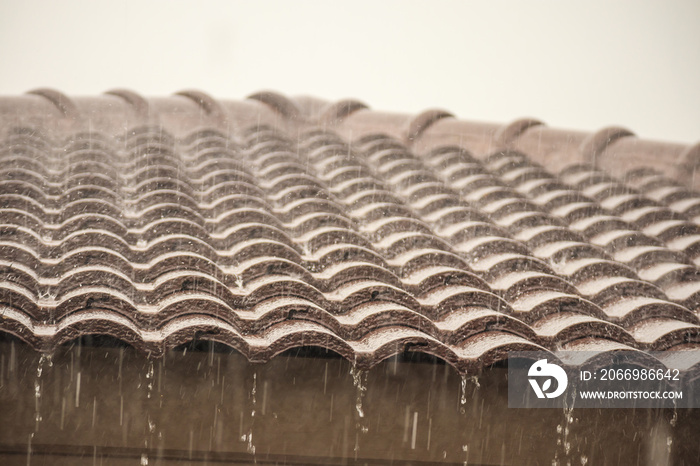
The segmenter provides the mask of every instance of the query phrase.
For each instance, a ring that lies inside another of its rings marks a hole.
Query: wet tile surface
[[[72,123],[84,109],[59,95],[43,94],[67,119],[66,128],[45,118],[32,125],[32,113],[23,107],[4,113],[0,157],[0,328],[45,351],[85,334],[113,336],[154,355],[197,338],[232,346],[253,361],[264,361],[292,347],[309,346],[328,348],[365,368],[395,354],[410,350],[436,355],[464,372],[503,359],[508,350],[562,349],[613,350],[624,348],[644,351],[694,348],[700,341],[700,195],[681,181],[658,170],[630,165],[624,178],[612,176],[599,165],[581,164],[578,149],[571,149],[571,165],[559,172],[537,163],[541,156],[494,144],[487,152],[449,143],[455,135],[436,136],[430,128],[454,120],[448,113],[431,111],[409,119],[407,138],[397,137],[390,123],[369,124],[374,113],[355,100],[332,104],[311,121],[298,115],[303,105],[272,94],[259,94],[234,111],[205,95],[194,93],[160,100],[160,111],[142,97],[119,91],[139,118],[92,106],[96,129]],[[277,117],[257,121],[251,105],[272,107]],[[500,132],[509,141],[540,126],[532,124]],[[430,148],[414,142],[430,135]],[[593,155],[603,144],[593,137]],[[357,123],[355,115],[370,115]]]

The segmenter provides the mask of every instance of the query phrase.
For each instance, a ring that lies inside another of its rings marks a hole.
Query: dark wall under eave
[[[351,364],[342,358],[281,355],[265,364],[251,364],[236,351],[171,351],[164,359],[152,361],[129,347],[64,346],[48,360],[16,340],[0,344],[0,464],[78,464],[133,465],[245,463],[308,464],[420,464],[425,463],[470,464],[551,464],[555,458],[566,464],[697,464],[700,447],[692,441],[700,423],[694,410],[680,410],[674,423],[669,422],[674,413],[648,410],[519,410],[507,408],[506,369],[494,368],[466,381],[465,402],[460,404],[462,379],[451,367],[440,362],[386,361],[367,373],[353,372]]]

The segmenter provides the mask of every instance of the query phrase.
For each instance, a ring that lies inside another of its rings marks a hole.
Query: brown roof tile
[[[700,346],[700,195],[686,184],[690,178],[668,161],[695,168],[694,147],[644,141],[617,127],[589,134],[552,129],[530,118],[505,125],[464,122],[443,111],[429,110],[415,117],[377,112],[352,99],[330,104],[310,98],[291,99],[273,92],[260,92],[241,102],[217,100],[199,91],[185,91],[168,98],[147,99],[130,91],[114,90],[101,97],[72,99],[56,91],[40,89],[23,96],[0,98],[0,257],[1,329],[45,350],[84,334],[108,334],[155,354],[195,338],[224,342],[260,362],[294,346],[319,345],[367,367],[406,349],[437,355],[461,370],[482,367],[517,349],[658,350]]]

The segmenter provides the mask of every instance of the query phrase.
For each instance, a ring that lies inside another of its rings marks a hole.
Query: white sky
[[[502,1],[480,2],[452,1],[206,1],[84,1],[0,0],[0,94],[19,94],[36,87],[52,86],[70,95],[97,94],[115,87],[128,87],[147,96],[166,95],[187,88],[198,88],[218,98],[240,99],[256,91],[270,88],[289,95],[309,94],[330,100],[355,96],[375,109],[413,113],[438,106],[466,119],[503,122],[530,115],[554,127],[594,130],[611,124],[624,125],[642,137],[692,143],[700,141],[700,1]]]

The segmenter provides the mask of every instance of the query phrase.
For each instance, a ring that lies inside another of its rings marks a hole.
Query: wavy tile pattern
[[[366,367],[405,350],[436,355],[464,372],[502,359],[508,350],[604,349],[663,350],[700,345],[700,195],[654,171],[636,169],[622,182],[591,166],[576,165],[555,176],[523,153],[508,149],[477,157],[460,146],[444,145],[420,154],[392,136],[376,133],[349,140],[328,129],[287,130],[262,124],[225,131],[220,128],[195,129],[178,138],[159,125],[147,124],[119,132],[76,131],[67,138],[50,137],[39,127],[6,127],[0,150],[0,328],[45,351],[85,334],[108,334],[155,355],[196,338],[226,343],[258,362],[291,348],[308,344],[328,348]],[[225,109],[216,104],[217,121],[226,119]],[[197,95],[197,102],[217,102]]]

